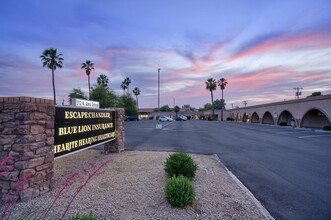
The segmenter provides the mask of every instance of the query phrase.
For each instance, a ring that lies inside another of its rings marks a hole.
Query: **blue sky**
[[[225,78],[229,81],[223,95],[228,106],[243,106],[242,100],[248,100],[248,105],[252,105],[284,100],[294,99],[294,87],[303,87],[302,98],[318,90],[327,95],[331,93],[331,1],[314,0],[288,1],[201,1],[196,0],[186,1],[127,0],[65,1],[12,0],[2,2],[0,12],[0,96],[29,96],[52,99],[51,70],[42,67],[40,56],[43,50],[52,47],[63,53],[64,67],[55,71],[55,82],[58,102],[65,100],[72,89],[80,87],[87,95],[88,91],[87,77],[80,64],[88,59],[94,63],[95,69],[91,74],[91,85],[95,84],[99,74],[106,74],[110,80],[110,88],[121,96],[122,92],[120,85],[125,77],[131,78],[130,90],[137,86],[141,91],[139,98],[140,107],[157,107],[157,69],[161,67],[161,105],[167,104],[173,108],[174,98],[176,105],[190,104],[195,107],[201,107],[210,101],[210,93],[205,88],[205,81],[211,77],[216,79]],[[220,99],[221,92],[219,88],[213,97]]]

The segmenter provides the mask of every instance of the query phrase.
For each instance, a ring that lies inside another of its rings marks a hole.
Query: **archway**
[[[242,116],[241,115],[239,111],[236,116],[236,120],[235,118],[236,121],[241,121]]]
[[[243,116],[243,120],[241,121],[245,122],[249,122],[249,115],[246,111]]]
[[[312,128],[322,128],[325,126],[330,126],[331,124],[329,120],[325,114],[321,111],[318,109],[311,109],[304,115],[301,121],[301,127]]]
[[[274,120],[271,113],[267,111],[268,112],[265,112],[262,118],[262,124],[274,124]]]
[[[292,121],[293,121],[294,117],[289,111],[285,110],[280,114],[280,115],[278,119],[278,120],[277,124],[280,125],[286,126],[290,126]]]
[[[251,120],[252,123],[260,123],[260,119],[257,113],[255,111],[252,115]]]

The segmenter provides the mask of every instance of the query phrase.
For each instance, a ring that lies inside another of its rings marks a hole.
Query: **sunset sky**
[[[95,86],[97,77],[101,74],[106,74],[110,80],[109,87],[119,95],[123,93],[120,86],[125,77],[131,78],[130,91],[135,87],[140,87],[139,107],[157,107],[157,69],[161,67],[161,105],[181,105],[188,104],[198,108],[211,101],[210,92],[205,89],[205,81],[211,77],[217,79],[226,78],[228,82],[224,95],[227,109],[232,106],[243,106],[243,100],[248,100],[248,106],[271,102],[294,99],[295,92],[293,88],[302,87],[302,98],[320,90],[323,94],[331,94],[331,0],[279,0],[275,1],[201,0],[98,0],[91,1],[76,0],[23,0],[1,1],[0,15],[0,96],[28,96],[53,99],[51,69],[43,68],[40,56],[43,50],[53,47],[63,54],[64,68],[55,70],[55,83],[58,103],[67,98],[73,88],[80,88],[88,95],[87,76],[80,64],[88,59],[94,63],[95,69],[91,74],[91,84]],[[221,99],[221,90],[218,88],[214,95],[215,99]]]

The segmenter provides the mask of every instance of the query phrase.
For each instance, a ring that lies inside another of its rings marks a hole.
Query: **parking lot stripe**
[[[330,136],[331,138],[331,134],[328,134],[324,135],[314,135],[302,136],[297,137],[299,138],[313,138],[326,136]]]

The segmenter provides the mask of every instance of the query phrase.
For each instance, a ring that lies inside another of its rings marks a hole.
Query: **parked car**
[[[125,121],[139,121],[140,120],[138,116],[126,116]]]
[[[186,116],[182,115],[178,116],[183,120],[181,121],[186,121],[188,118]]]
[[[179,121],[185,121],[188,120],[184,118],[180,116],[179,116],[174,120]]]
[[[159,121],[163,122],[172,121],[173,121],[173,119],[169,117],[165,116],[160,116],[159,119]]]

